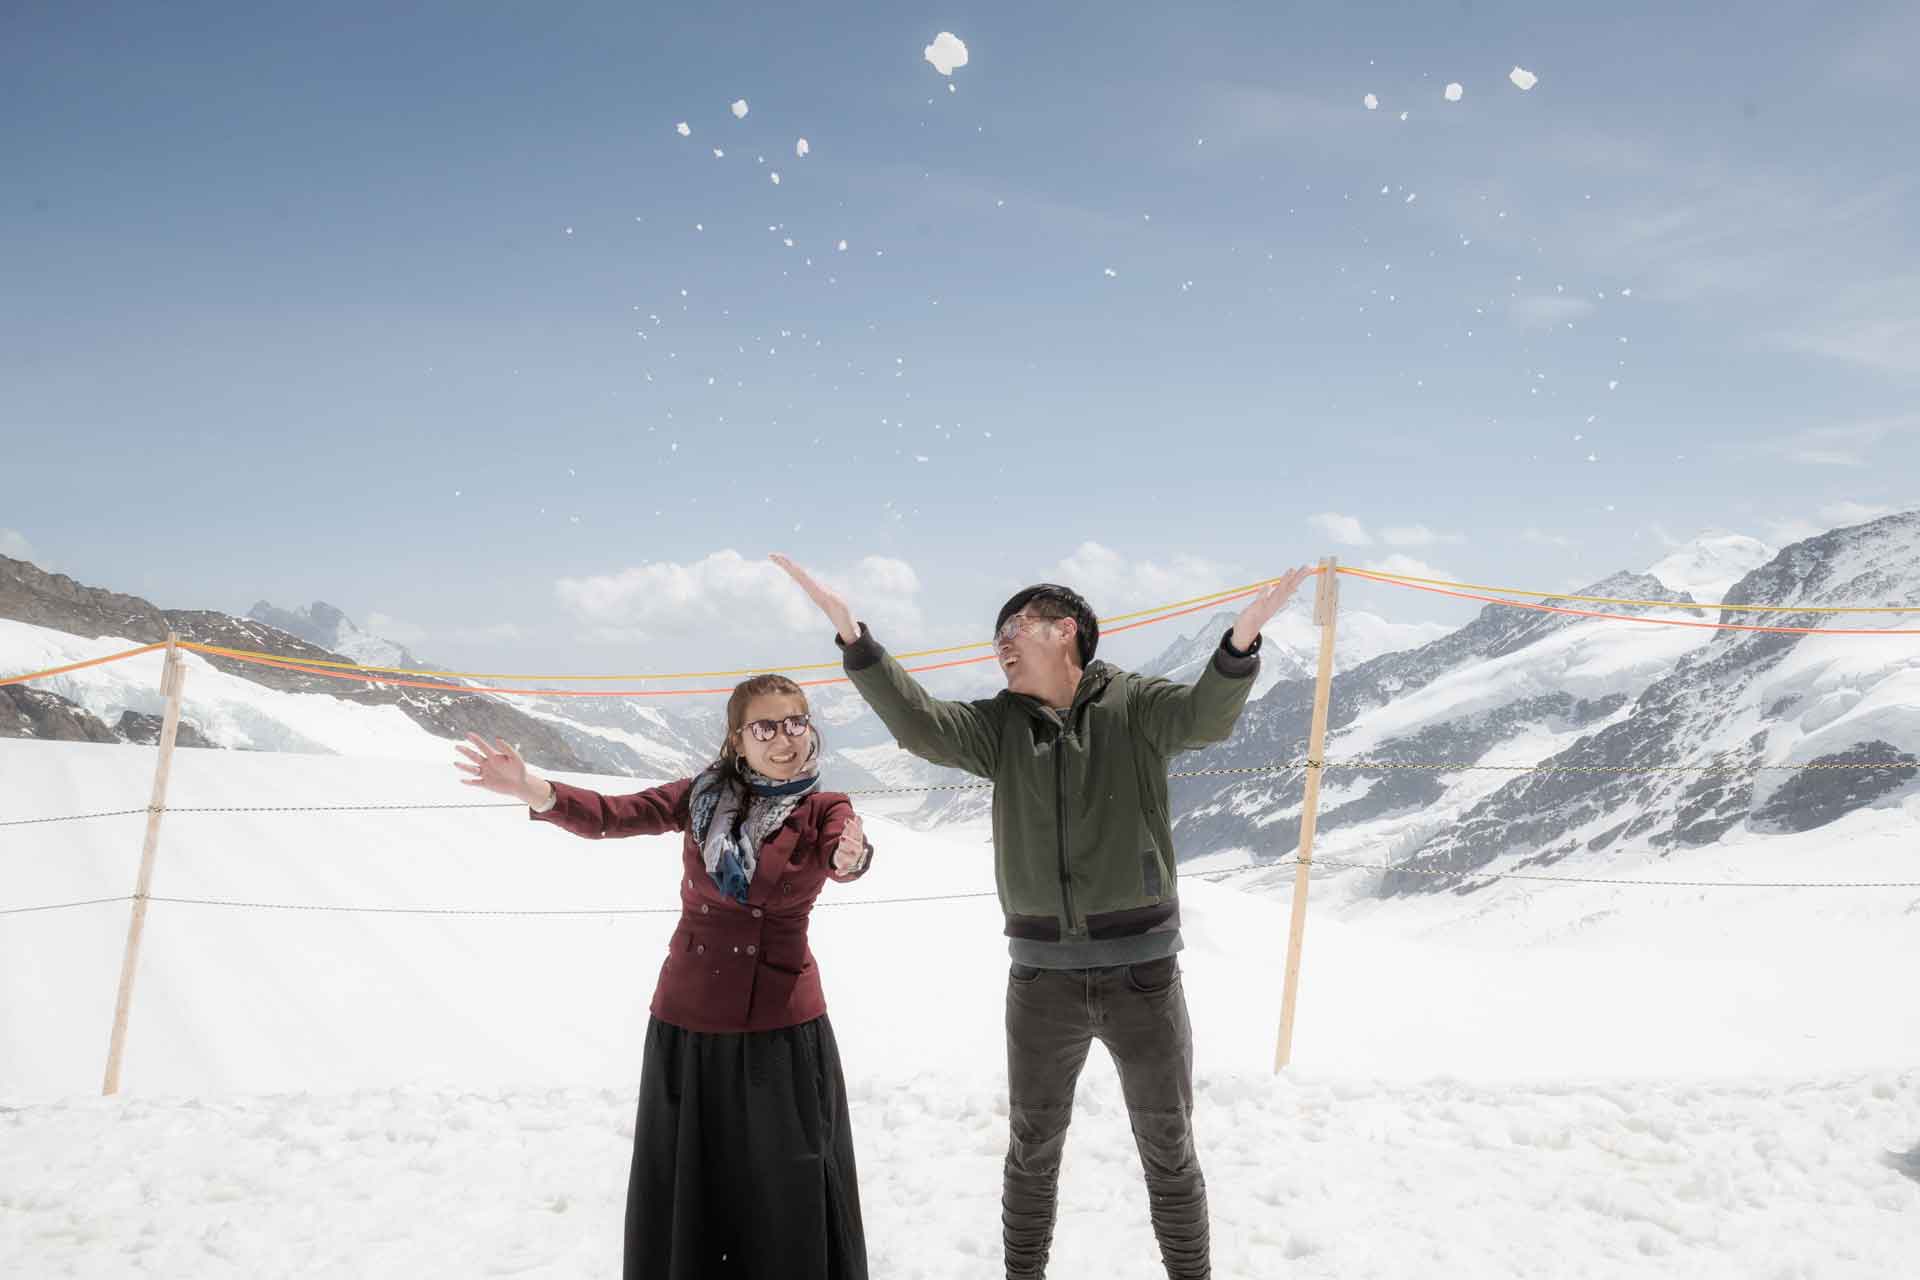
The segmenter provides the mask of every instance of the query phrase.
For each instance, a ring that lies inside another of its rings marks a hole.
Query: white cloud
[[[1315,513],[1308,518],[1309,523],[1341,545],[1359,546],[1370,545],[1373,541],[1360,520],[1354,517],[1332,512]]]
[[[0,554],[16,559],[32,561],[35,556],[32,546],[24,535],[10,528],[0,528]]]
[[[463,643],[486,644],[518,643],[526,638],[522,628],[510,621],[487,625],[456,627],[448,633],[453,640]]]
[[[1550,546],[1558,548],[1570,548],[1577,544],[1572,539],[1563,535],[1549,533],[1530,525],[1522,534],[1523,541],[1536,545]]]
[[[1823,293],[1801,310],[1796,327],[1778,336],[1777,343],[1787,349],[1837,360],[1854,366],[1899,375],[1920,375],[1920,275],[1910,273],[1882,278]]]
[[[1086,541],[1055,566],[1056,580],[1080,592],[1100,614],[1125,612],[1204,594],[1238,584],[1227,566],[1196,556],[1177,554],[1166,561],[1133,560],[1097,542]]]
[[[1464,535],[1439,533],[1423,525],[1389,526],[1380,530],[1380,539],[1387,545],[1397,547],[1422,547],[1440,544],[1460,544],[1466,541]]]
[[[1419,559],[1399,553],[1394,553],[1382,558],[1363,563],[1359,567],[1374,572],[1457,581],[1456,575]]]
[[[794,634],[819,633],[824,621],[819,611],[778,567],[763,558],[748,559],[732,549],[723,549],[692,563],[655,562],[601,575],[560,579],[555,585],[556,600],[593,640],[624,641],[707,636],[721,649],[745,634],[770,627]],[[815,570],[823,581],[845,596],[858,618],[891,635],[912,632],[921,626],[917,576],[907,562],[870,555],[845,572]]]
[[[1889,436],[1920,431],[1920,413],[1808,428],[1769,442],[1769,447],[1792,462],[1808,465],[1859,467],[1867,464],[1869,451]]]
[[[1776,547],[1818,536],[1837,528],[1866,523],[1897,511],[1915,509],[1920,503],[1905,507],[1841,500],[1820,505],[1810,517],[1792,516],[1776,520],[1767,526],[1767,540]]]
[[[1837,527],[1866,523],[1901,509],[1891,505],[1861,503],[1850,499],[1823,505],[1817,512],[1819,518]]]
[[[1781,547],[1823,534],[1828,531],[1825,526],[1801,518],[1773,521],[1766,526],[1766,539],[1770,544]]]
[[[1663,548],[1670,550],[1676,550],[1686,545],[1686,540],[1674,534],[1658,521],[1649,523],[1647,529]]]
[[[428,628],[374,610],[365,617],[365,630],[377,636],[411,648],[419,648],[429,637]]]

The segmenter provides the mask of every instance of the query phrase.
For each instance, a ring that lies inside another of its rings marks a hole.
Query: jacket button
[[[710,908],[708,904],[702,904],[700,909],[702,914],[710,914]]]
[[[746,949],[749,956],[757,954],[757,948],[754,944],[749,944]]]
[[[695,948],[696,954],[704,954],[705,948],[704,944],[697,944]]]
[[[763,910],[759,908],[755,908],[752,912],[752,916],[757,919],[763,917]]]

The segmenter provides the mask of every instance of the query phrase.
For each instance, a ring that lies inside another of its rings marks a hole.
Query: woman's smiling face
[[[797,694],[759,694],[749,700],[743,711],[741,726],[734,734],[734,748],[747,765],[764,776],[780,781],[787,781],[797,776],[807,762],[812,732],[811,728],[797,738],[789,737],[782,724],[789,717],[807,717],[808,709],[805,699]],[[769,741],[758,741],[748,727],[755,721],[773,721],[777,727],[773,736]]]

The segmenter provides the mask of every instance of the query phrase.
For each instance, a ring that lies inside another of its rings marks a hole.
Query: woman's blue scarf
[[[717,762],[694,779],[690,800],[692,834],[702,849],[704,865],[722,894],[744,904],[758,865],[759,852],[766,839],[779,830],[804,797],[819,786],[819,738],[810,731],[807,759],[801,774],[786,782],[771,779],[751,769],[742,758],[732,770]]]

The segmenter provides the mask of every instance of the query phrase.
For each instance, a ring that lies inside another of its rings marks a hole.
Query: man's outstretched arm
[[[1168,755],[1226,740],[1244,707],[1258,666],[1257,652],[1263,627],[1275,616],[1302,583],[1319,570],[1302,566],[1283,575],[1258,592],[1245,606],[1197,681],[1189,686],[1160,679],[1141,679],[1135,694],[1138,720],[1151,740]]]
[[[784,555],[771,556],[833,623],[845,668],[853,684],[904,749],[934,764],[959,768],[982,777],[992,777],[997,759],[998,719],[992,700],[964,702],[935,699],[872,637],[866,626],[856,623],[845,600]]]

